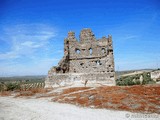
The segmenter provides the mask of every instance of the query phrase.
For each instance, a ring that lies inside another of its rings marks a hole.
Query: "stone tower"
[[[110,85],[115,85],[115,77],[114,64],[113,49],[112,42],[112,38],[109,34],[108,38],[104,37],[100,39],[96,40],[95,36],[94,35],[90,29],[83,29],[80,34],[80,38],[79,42],[75,37],[75,33],[74,32],[70,32],[69,31],[68,36],[64,41],[64,56],[57,66],[52,67],[49,71],[45,83],[46,83],[46,87],[63,86],[71,85],[76,86],[89,86]]]

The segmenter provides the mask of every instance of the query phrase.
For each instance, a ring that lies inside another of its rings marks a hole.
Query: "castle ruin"
[[[79,42],[75,37],[75,33],[74,32],[70,32],[69,31],[68,36],[64,41],[64,55],[62,59],[60,61],[57,66],[52,67],[48,72],[48,75],[45,81],[45,87],[50,87],[71,86],[90,86],[111,85],[115,85],[115,77],[114,64],[113,49],[112,42],[112,38],[109,34],[108,38],[104,37],[100,39],[96,40],[95,36],[94,35],[90,29],[83,29],[81,32],[79,38],[80,38]]]

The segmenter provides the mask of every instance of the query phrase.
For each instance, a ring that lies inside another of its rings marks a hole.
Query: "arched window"
[[[105,48],[102,48],[102,53],[106,53]]]
[[[99,59],[98,61],[97,59],[96,64],[97,66],[102,65],[102,64]]]
[[[92,48],[90,48],[89,51],[90,55],[92,55]]]
[[[80,51],[81,50],[77,49],[75,50],[77,54],[80,54]]]

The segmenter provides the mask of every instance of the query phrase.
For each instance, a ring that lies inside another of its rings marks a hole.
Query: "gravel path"
[[[133,120],[132,115],[137,114],[124,111],[113,111],[111,110],[99,109],[83,108],[72,105],[66,104],[62,104],[58,103],[50,102],[46,99],[32,99],[20,98],[4,97],[0,97],[0,120],[128,120],[132,119]],[[156,114],[154,120],[158,120],[159,116],[157,118]],[[154,117],[147,119],[148,120],[152,120],[153,118]],[[140,120],[146,120],[146,118],[144,118]],[[144,114],[140,114],[138,115],[142,115]]]

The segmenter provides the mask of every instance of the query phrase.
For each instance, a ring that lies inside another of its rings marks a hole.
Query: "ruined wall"
[[[52,84],[59,82],[58,84],[67,80],[69,84],[70,82],[69,83],[70,80],[73,84],[77,82],[82,84],[86,83],[88,84],[92,83],[92,85],[95,84],[101,84],[114,85],[115,83],[114,77],[115,77],[114,65],[113,50],[112,41],[112,37],[108,35],[108,38],[104,37],[100,39],[96,40],[95,36],[94,35],[90,29],[83,29],[80,34],[80,38],[79,42],[75,37],[75,33],[74,32],[70,32],[69,31],[68,36],[64,41],[64,56],[60,62],[59,61],[58,66],[52,68],[49,72],[48,77],[46,81],[47,85]],[[63,77],[65,74],[65,78]],[[65,84],[67,85],[66,81]]]
[[[151,80],[152,78],[155,82],[156,81],[160,80],[160,70],[156,70],[158,71],[152,71],[151,74]]]

